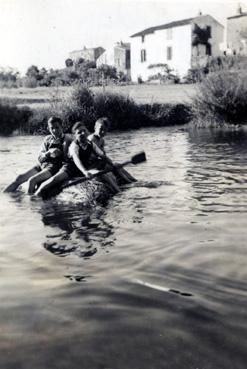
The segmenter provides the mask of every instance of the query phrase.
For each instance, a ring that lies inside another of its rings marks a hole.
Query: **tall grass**
[[[165,126],[188,123],[190,116],[190,108],[182,104],[172,105],[174,104],[137,104],[130,97],[113,93],[94,93],[82,84],[76,86],[65,95],[59,96],[54,96],[53,100],[49,106],[33,110],[26,116],[26,120],[22,125],[22,132],[30,134],[40,134],[47,133],[47,121],[50,115],[55,115],[61,118],[63,122],[65,132],[70,132],[73,125],[76,121],[83,121],[90,131],[93,132],[95,121],[100,117],[107,116],[111,123],[110,130],[120,130],[135,129],[150,126]],[[14,129],[19,127],[18,119],[16,119],[16,112],[11,118],[14,123],[9,126],[9,135]],[[9,115],[5,117],[6,122],[11,119]],[[3,133],[1,126],[0,127],[0,133]],[[17,107],[15,111],[20,111]]]
[[[118,130],[135,129],[147,126],[164,126],[188,123],[190,115],[190,109],[182,104],[175,105],[171,104],[137,104],[130,97],[114,93],[103,92],[94,94],[92,91],[82,85],[79,85],[74,87],[70,94],[61,101],[53,105],[53,114],[59,115],[63,121],[67,130],[69,130],[75,121],[80,120],[86,124],[90,131],[92,131],[96,120],[102,116],[107,116],[111,122],[111,130]]]
[[[209,74],[198,87],[198,92],[193,99],[192,107],[193,117],[194,117],[193,122],[197,125],[207,126],[210,125],[221,125],[226,123],[235,124],[242,124],[247,123],[247,71],[244,69],[225,69]]]

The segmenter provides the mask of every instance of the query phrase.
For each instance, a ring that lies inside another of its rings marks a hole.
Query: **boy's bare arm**
[[[114,165],[111,159],[106,155],[105,151],[100,148],[99,147],[98,145],[91,141],[93,148],[96,154],[100,157],[106,160],[110,165]]]
[[[45,138],[41,146],[38,156],[38,160],[41,164],[42,163],[49,157],[48,145],[47,138]]]

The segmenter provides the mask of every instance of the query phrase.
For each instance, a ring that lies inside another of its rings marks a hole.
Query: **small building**
[[[103,64],[106,64],[112,66],[116,68],[117,72],[120,72],[129,77],[130,77],[130,43],[125,43],[121,41],[119,42],[118,42],[112,47],[104,51],[97,60],[96,65],[98,67]]]
[[[240,6],[238,9],[238,14],[235,15],[227,18],[227,48],[229,53],[236,54],[247,55],[247,12],[242,12],[242,10]]]
[[[145,81],[149,80],[150,75],[155,71],[149,67],[162,65],[166,64],[173,71],[171,72],[181,78],[185,76],[192,67],[201,66],[211,57],[222,55],[221,46],[223,38],[224,27],[210,15],[201,15],[191,18],[172,22],[162,25],[148,28],[132,35],[131,38],[131,75],[132,81],[138,81],[139,78]]]
[[[85,60],[90,61],[96,62],[97,60],[100,56],[105,50],[103,47],[87,48],[84,45],[84,48],[80,50],[76,50],[69,53],[69,58],[73,60],[75,62],[79,60],[81,58]]]
[[[125,43],[121,41],[116,44],[114,48],[114,64],[117,70],[117,71],[122,73],[130,78],[130,43]]]
[[[96,66],[97,68],[105,64],[114,67],[114,48],[112,47],[108,48],[98,57],[98,58],[96,62]]]

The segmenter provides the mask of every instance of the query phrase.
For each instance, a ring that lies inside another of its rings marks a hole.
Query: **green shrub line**
[[[247,69],[239,67],[240,68],[223,68],[210,73],[197,84],[197,93],[190,104],[173,104],[167,103],[137,104],[132,98],[119,94],[107,92],[95,93],[83,84],[79,83],[72,88],[67,95],[56,96],[45,106],[31,110],[28,106],[18,107],[9,99],[0,100],[0,134],[9,135],[15,132],[22,134],[47,134],[47,120],[52,115],[60,117],[63,122],[65,132],[70,132],[72,125],[77,121],[83,121],[90,131],[93,131],[94,123],[99,117],[107,116],[111,123],[110,130],[122,130],[137,129],[143,127],[164,127],[189,123],[193,126],[200,127],[219,127],[227,125],[240,125],[247,124]]]
[[[8,135],[14,132],[21,134],[47,134],[47,120],[52,115],[58,116],[62,119],[65,132],[70,132],[73,124],[77,121],[83,121],[90,131],[93,131],[95,121],[100,117],[107,116],[111,123],[110,130],[124,130],[135,129],[154,126],[159,127],[175,125],[181,125],[189,122],[191,118],[191,108],[183,104],[160,104],[156,103],[150,104],[137,104],[133,99],[119,94],[111,93],[94,93],[88,88],[81,84],[75,86],[69,94],[60,98],[54,98],[48,106],[30,110],[30,107],[18,107],[11,103],[10,100],[0,101],[0,134],[4,135]]]
[[[247,123],[247,73],[246,69],[224,69],[209,74],[197,87],[197,93],[192,101],[192,125],[196,125],[198,127],[210,127],[230,125],[243,125]]]

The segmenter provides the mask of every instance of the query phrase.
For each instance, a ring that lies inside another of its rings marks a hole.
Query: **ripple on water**
[[[48,200],[32,199],[25,195],[25,188],[12,195],[0,194],[1,226],[0,240],[1,292],[0,322],[3,332],[1,364],[7,369],[18,366],[28,368],[51,367],[95,368],[100,367],[156,369],[170,368],[245,369],[246,365],[246,256],[246,215],[247,207],[246,184],[246,135],[211,132],[204,130],[190,132],[168,129],[147,129],[110,135],[106,138],[108,153],[119,162],[126,160],[140,148],[145,148],[148,162],[128,169],[140,180],[109,200],[106,206],[95,203],[91,207],[80,203],[80,192],[76,203],[64,201],[60,198]],[[0,162],[4,164],[1,169],[2,189],[20,171],[32,166],[42,138],[38,137],[1,138]]]

